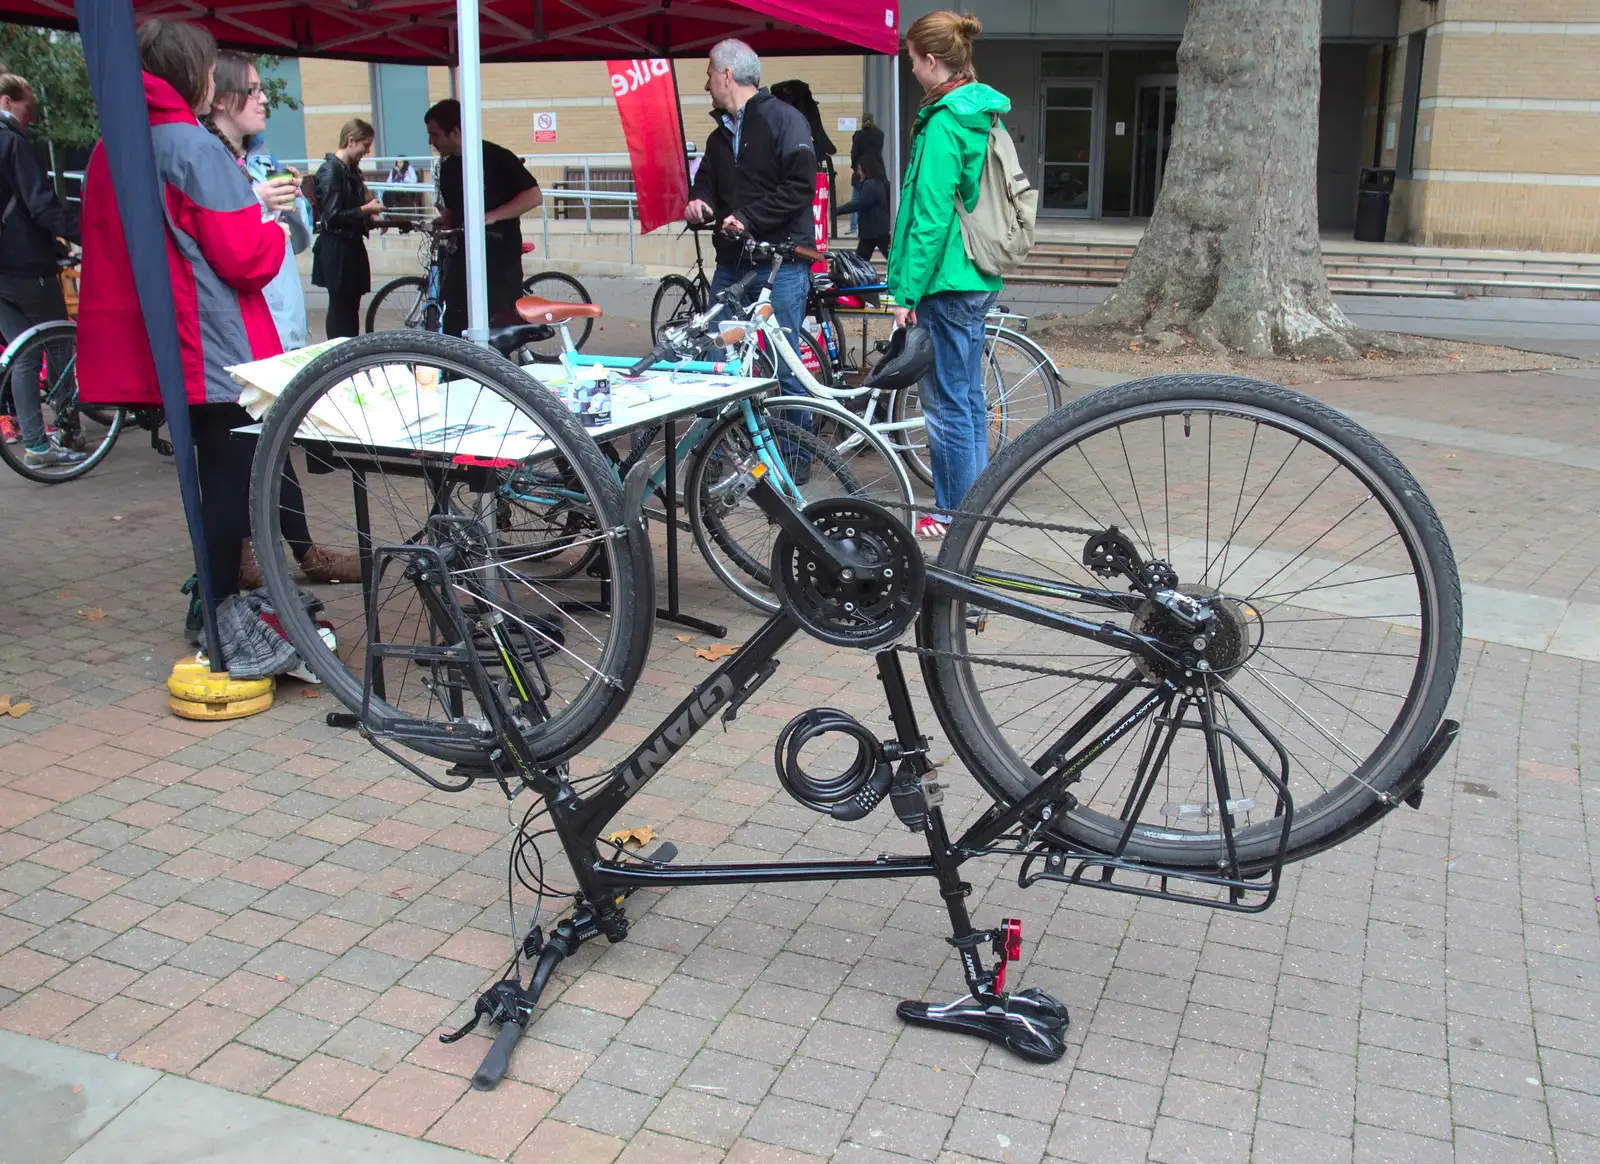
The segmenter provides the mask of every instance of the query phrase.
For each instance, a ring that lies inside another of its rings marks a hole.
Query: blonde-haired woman
[[[904,174],[900,209],[889,254],[888,284],[897,304],[896,323],[925,327],[933,343],[934,363],[920,390],[935,488],[936,512],[918,519],[916,535],[934,539],[947,533],[952,514],[987,463],[988,449],[982,367],[985,317],[1003,283],[979,270],[966,255],[955,205],[958,196],[970,212],[975,208],[992,118],[1010,112],[1009,99],[978,81],[972,61],[974,39],[982,26],[973,16],[938,10],[920,17],[905,34],[913,74],[926,91],[914,123],[911,157]]]
[[[347,121],[340,131],[338,150],[327,155],[316,176],[316,203],[321,228],[314,247],[312,284],[329,292],[325,329],[327,338],[358,336],[360,330],[360,300],[370,289],[370,266],[365,243],[372,219],[382,213],[382,202],[369,196],[358,166],[372,149],[375,133],[370,123],[357,118]]]

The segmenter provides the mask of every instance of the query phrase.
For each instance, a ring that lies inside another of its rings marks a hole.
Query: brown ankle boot
[[[264,581],[254,552],[252,539],[245,539],[242,544],[238,583],[242,592],[262,588]]]
[[[361,581],[361,569],[359,556],[352,552],[335,552],[313,544],[304,556],[299,559],[301,571],[309,581],[328,584],[357,583]]]

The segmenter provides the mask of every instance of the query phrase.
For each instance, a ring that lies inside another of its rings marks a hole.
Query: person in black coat
[[[858,257],[870,260],[876,250],[881,250],[887,260],[891,235],[889,191],[879,155],[867,155],[856,164],[855,173],[858,180],[858,192],[856,197],[838,208],[839,215],[850,213],[859,216],[859,228],[856,252]]]
[[[382,213],[382,202],[371,197],[360,174],[359,163],[371,150],[375,135],[372,125],[358,118],[349,120],[341,129],[339,150],[327,155],[316,176],[316,203],[320,232],[314,245],[312,284],[327,290],[328,302],[325,330],[328,338],[360,335],[360,300],[370,289],[370,267],[365,242],[373,218]]]
[[[0,74],[0,335],[8,343],[36,324],[68,318],[56,260],[62,255],[57,238],[79,239],[78,216],[61,205],[49,177],[25,136],[35,108],[34,92],[26,80],[13,74]],[[84,455],[61,447],[47,434],[38,389],[41,357],[35,353],[26,369],[20,359],[12,371],[13,397],[19,433],[6,432],[7,441],[19,439],[25,444],[25,464],[38,468],[74,463]],[[35,389],[30,393],[19,390],[30,383]]]
[[[852,199],[856,198],[860,184],[859,167],[863,159],[869,158],[876,159],[881,173],[883,166],[884,133],[877,125],[873,114],[869,112],[863,115],[860,128],[853,133],[851,144],[852,187]],[[858,223],[852,220],[851,228],[859,232]]]

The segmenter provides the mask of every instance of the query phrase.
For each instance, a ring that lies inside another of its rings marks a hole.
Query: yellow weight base
[[[229,720],[260,713],[272,707],[275,684],[273,677],[238,681],[225,672],[213,672],[207,664],[194,656],[177,661],[167,682],[170,709],[178,716],[195,720]]]

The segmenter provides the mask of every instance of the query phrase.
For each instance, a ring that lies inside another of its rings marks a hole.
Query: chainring
[[[916,617],[924,592],[926,566],[911,531],[885,508],[861,498],[822,499],[805,507],[802,515],[827,539],[846,547],[871,567],[887,567],[893,572],[886,578],[831,580],[812,555],[781,530],[776,538],[772,560],[772,583],[780,605],[807,634],[831,645],[869,649],[889,644],[904,634]]]

